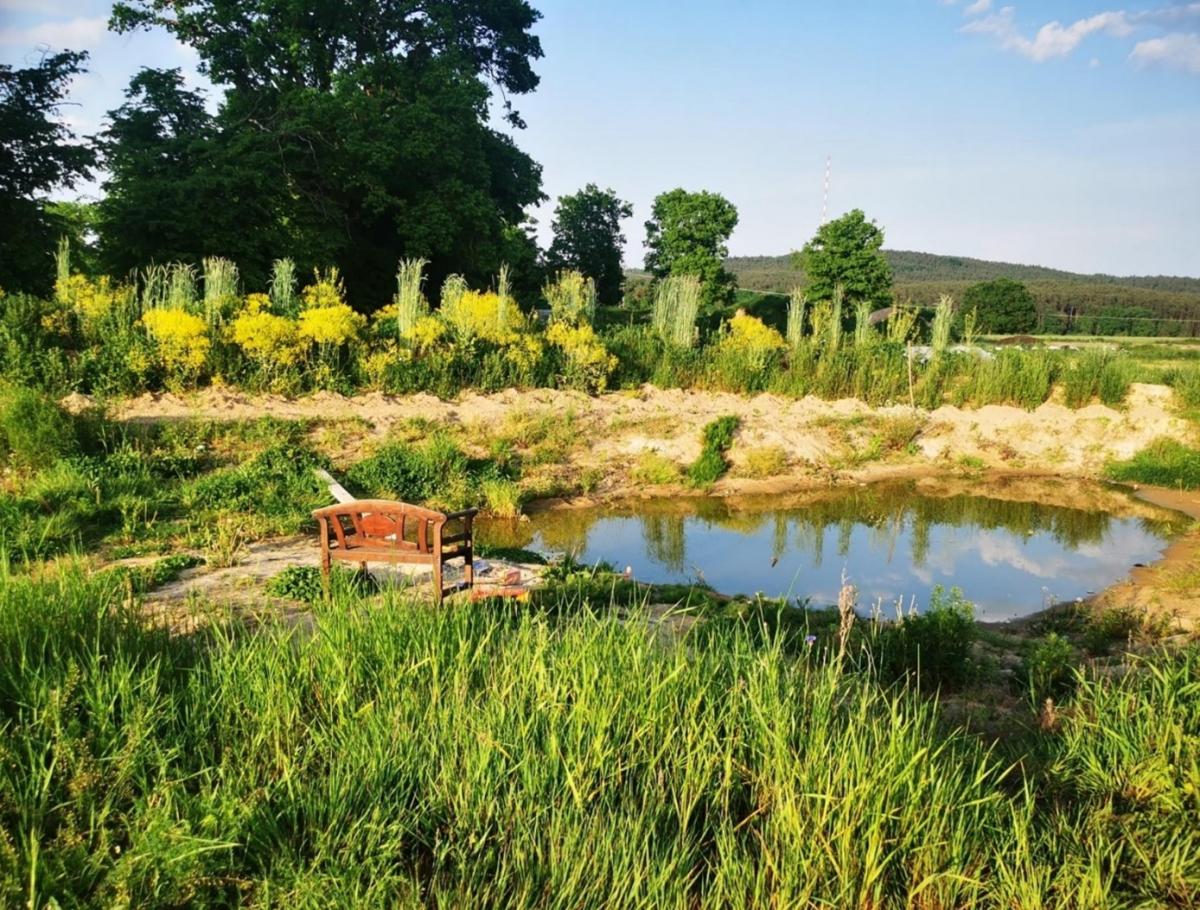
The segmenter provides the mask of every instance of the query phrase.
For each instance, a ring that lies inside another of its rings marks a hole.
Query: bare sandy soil
[[[212,389],[190,395],[147,394],[117,404],[112,415],[121,420],[150,421],[190,418],[241,420],[267,416],[295,419],[360,419],[375,433],[385,434],[393,425],[416,418],[494,430],[515,416],[543,412],[574,416],[587,449],[577,459],[582,467],[615,461],[624,464],[648,450],[683,464],[699,455],[702,426],[721,415],[734,414],[742,418],[732,456],[735,476],[751,450],[777,446],[786,454],[789,475],[860,468],[873,436],[893,436],[888,428],[903,422],[914,424],[915,434],[908,449],[911,462],[968,464],[1031,472],[1077,476],[1096,474],[1107,460],[1127,458],[1157,437],[1192,438],[1196,429],[1172,412],[1172,391],[1165,386],[1134,384],[1125,407],[1119,410],[1098,404],[1075,410],[1051,401],[1032,411],[1006,406],[989,406],[972,411],[947,405],[930,412],[906,407],[873,408],[857,400],[826,401],[810,397],[798,400],[765,394],[749,397],[726,393],[646,388],[597,396],[554,390],[507,391],[491,394],[468,393],[450,402],[427,395],[397,397],[376,393],[350,397],[327,392],[296,399]],[[66,403],[77,408],[88,403],[81,395]]]

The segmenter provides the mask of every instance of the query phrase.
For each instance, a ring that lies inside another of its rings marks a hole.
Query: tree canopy
[[[884,234],[874,221],[868,221],[863,211],[856,209],[839,218],[822,225],[796,258],[806,277],[808,294],[813,300],[831,299],[835,288],[840,285],[849,301],[867,301],[877,308],[889,306],[892,300],[892,270],[882,250]]]
[[[545,257],[550,270],[577,269],[595,280],[599,303],[609,305],[620,302],[624,280],[622,261],[625,238],[620,228],[621,219],[632,217],[632,206],[619,198],[612,189],[602,190],[595,184],[590,183],[576,193],[559,197],[552,224],[553,240]]]
[[[46,209],[46,194],[57,188],[69,188],[88,174],[96,159],[92,147],[80,143],[58,116],[71,80],[84,71],[86,52],[65,51],[43,57],[35,66],[19,69],[0,64],[0,222],[7,226],[0,234],[0,287],[44,290],[51,282],[50,254],[56,240],[57,221]]]
[[[658,279],[673,275],[699,275],[703,284],[701,305],[706,308],[728,305],[733,300],[736,288],[735,277],[724,269],[723,264],[728,254],[727,242],[738,222],[738,214],[734,205],[718,194],[705,191],[690,192],[680,188],[659,195],[653,203],[651,219],[645,223],[647,253],[645,267]]]
[[[352,298],[368,309],[388,300],[398,258],[419,256],[429,260],[432,284],[453,270],[477,281],[495,272],[514,238],[509,229],[522,223],[526,206],[542,200],[540,167],[488,123],[493,87],[504,93],[506,117],[513,126],[523,125],[507,98],[534,90],[538,81],[531,65],[543,52],[531,30],[539,15],[525,0],[399,2],[395,0],[318,0],[300,5],[287,0],[133,0],[114,4],[114,28],[163,27],[199,52],[202,71],[228,89],[204,157],[202,194],[209,190],[238,200],[239,219],[215,219],[204,226],[209,252],[236,257],[246,276],[264,274],[272,256],[287,253],[304,268],[339,263]],[[131,137],[114,136],[108,153],[118,158]]]
[[[1004,277],[990,281],[978,283],[967,289],[963,296],[961,307],[963,313],[975,310],[978,330],[986,334],[1024,334],[1036,330],[1038,320],[1036,303],[1032,294],[1024,284]]]

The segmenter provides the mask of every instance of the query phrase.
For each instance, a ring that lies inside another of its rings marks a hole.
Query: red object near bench
[[[359,563],[364,570],[369,562],[427,565],[431,566],[435,601],[440,604],[444,594],[443,567],[446,562],[457,557],[464,557],[464,578],[468,588],[474,585],[473,540],[473,520],[478,510],[470,509],[452,513],[444,513],[396,501],[378,500],[355,500],[315,510],[312,514],[319,524],[322,574],[327,585],[333,560]],[[447,535],[447,524],[462,525]]]

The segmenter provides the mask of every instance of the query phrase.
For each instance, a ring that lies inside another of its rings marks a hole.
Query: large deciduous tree
[[[799,265],[805,273],[808,293],[812,300],[831,299],[836,286],[841,286],[847,299],[852,302],[867,301],[877,308],[888,307],[891,303],[892,274],[890,265],[882,251],[884,233],[874,221],[869,221],[861,210],[856,209],[841,217],[822,225],[814,237],[797,256]]]
[[[727,242],[738,222],[738,214],[734,205],[718,194],[705,191],[690,192],[680,188],[659,195],[654,201],[651,219],[645,223],[647,253],[645,267],[658,279],[674,275],[698,275],[703,283],[701,304],[705,309],[730,304],[735,296],[735,278],[724,269],[724,261],[728,254]]]
[[[595,280],[599,303],[612,306],[620,301],[624,280],[622,261],[625,238],[621,230],[621,220],[632,216],[632,206],[627,202],[620,200],[612,189],[602,190],[595,184],[588,184],[576,193],[559,197],[552,224],[553,238],[546,257],[548,267],[553,270],[576,269]]]
[[[241,223],[228,228],[287,244],[272,255],[290,255],[304,266],[335,263],[342,267],[352,299],[368,308],[385,302],[391,294],[396,259],[418,255],[429,260],[432,285],[451,270],[481,281],[497,269],[527,206],[541,200],[540,167],[488,122],[494,88],[504,94],[504,117],[513,128],[524,125],[507,98],[534,90],[538,81],[531,64],[543,52],[531,29],[539,14],[524,0],[250,0],[127,0],[114,4],[112,24],[117,30],[161,26],[198,51],[202,71],[227,92],[215,122],[218,152],[210,163],[209,180],[254,191]],[[214,252],[233,253],[234,242],[217,237]],[[268,266],[240,257],[245,274]],[[247,187],[247,171],[259,176]]]
[[[987,334],[1021,334],[1036,330],[1038,318],[1035,300],[1026,286],[1020,282],[1005,278],[990,281],[977,283],[966,290],[962,299],[961,312],[966,313],[975,310],[977,331]]]
[[[54,271],[50,257],[61,225],[47,208],[46,195],[55,189],[72,187],[88,174],[95,161],[94,149],[77,141],[72,131],[60,120],[59,109],[65,102],[70,79],[84,71],[87,53],[68,51],[44,56],[35,66],[19,69],[0,64],[0,225],[0,288],[44,292],[53,284]]]

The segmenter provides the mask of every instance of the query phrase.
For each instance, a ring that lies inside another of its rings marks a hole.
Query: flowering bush
[[[314,309],[332,307],[344,305],[344,288],[336,268],[331,268],[323,275],[319,272],[314,272],[314,283],[305,287],[301,293],[303,309]]]
[[[424,352],[435,346],[445,335],[447,331],[447,326],[442,320],[429,316],[419,319],[402,337],[418,352]]]
[[[150,336],[156,344],[159,359],[167,372],[180,379],[195,378],[204,367],[211,343],[204,320],[183,310],[169,309],[153,309],[143,315],[142,322]]]
[[[367,320],[344,303],[339,304],[318,306],[303,310],[300,315],[298,332],[301,338],[327,347],[334,348],[354,341],[365,326]]]
[[[551,322],[564,322],[571,325],[591,322],[594,316],[596,305],[596,289],[594,281],[577,270],[566,270],[559,273],[553,282],[548,283],[543,289],[543,295],[551,309]]]
[[[248,306],[246,310],[235,319],[232,325],[232,339],[242,350],[246,357],[268,372],[275,366],[287,367],[296,364],[303,356],[305,345],[300,338],[297,323],[293,320]]]
[[[609,376],[617,365],[617,358],[609,353],[590,325],[583,323],[575,326],[559,321],[551,324],[546,334],[548,342],[562,351],[566,366],[564,378],[567,384],[590,391],[599,391],[605,388]]]
[[[767,326],[759,319],[739,311],[728,323],[727,331],[721,340],[721,347],[726,350],[731,350],[751,355],[765,356],[785,348],[786,344],[782,335],[776,330]]]
[[[441,316],[458,335],[465,339],[475,338],[501,345],[511,344],[526,327],[524,316],[510,297],[503,297],[493,292],[468,291],[443,302],[440,312]]]

